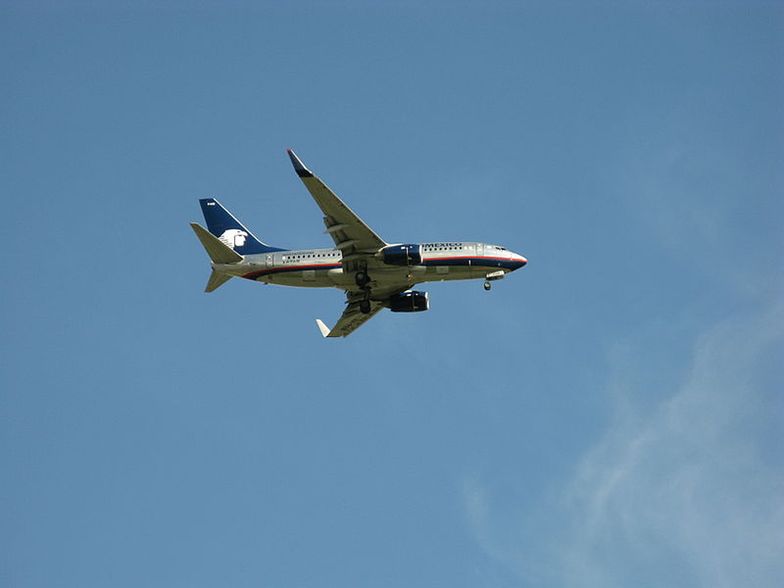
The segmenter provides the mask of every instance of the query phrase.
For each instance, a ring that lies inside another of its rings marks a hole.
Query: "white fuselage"
[[[527,264],[525,258],[500,246],[474,242],[435,242],[420,244],[421,262],[413,265],[390,265],[375,257],[366,269],[374,286],[405,281],[412,286],[417,283],[450,280],[485,278],[489,275],[501,276]],[[323,249],[285,250],[245,256],[241,263],[227,265],[213,264],[215,270],[236,276],[265,283],[299,287],[332,287],[347,289],[354,287],[354,278],[351,272],[344,272],[341,250],[333,248]]]

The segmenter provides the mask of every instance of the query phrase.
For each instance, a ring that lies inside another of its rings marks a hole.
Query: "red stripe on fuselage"
[[[435,257],[424,257],[422,261],[429,261],[452,260],[459,259],[474,260],[478,260],[483,259],[487,260],[504,261],[515,261],[511,258],[506,257],[484,256],[477,256],[457,256]]]

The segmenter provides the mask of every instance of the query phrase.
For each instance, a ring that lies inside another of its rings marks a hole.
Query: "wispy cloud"
[[[689,373],[659,407],[639,407],[623,361],[614,366],[609,386],[614,387],[615,415],[607,433],[579,459],[572,477],[559,495],[534,509],[494,502],[479,478],[470,478],[464,485],[466,515],[482,547],[493,557],[535,585],[623,586],[635,583],[635,578],[648,577],[650,585],[784,586],[784,461],[780,453],[784,415],[780,414],[782,378],[773,358],[780,353],[784,336],[784,305],[778,304],[756,315],[724,320],[695,341]],[[501,511],[519,513],[519,530],[500,529],[496,521],[514,517],[498,516]]]

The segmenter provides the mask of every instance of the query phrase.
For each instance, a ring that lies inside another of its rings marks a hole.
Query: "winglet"
[[[320,319],[316,319],[316,323],[323,337],[328,337],[331,331]]]
[[[287,149],[287,152],[290,158],[296,173],[301,178],[305,178],[312,177],[315,175],[309,170],[308,170],[292,149]]]

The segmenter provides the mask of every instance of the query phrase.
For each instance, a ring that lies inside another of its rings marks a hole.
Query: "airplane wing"
[[[347,268],[345,264],[359,259],[372,257],[379,249],[388,245],[371,229],[320,179],[309,170],[290,148],[287,152],[296,172],[324,214],[324,223],[336,246],[343,254],[344,269],[354,269],[353,264]]]
[[[382,303],[373,301],[371,304],[371,309],[369,313],[365,314],[359,310],[359,301],[349,303],[335,326],[330,330],[320,319],[316,319],[317,324],[321,332],[324,337],[346,337],[374,316],[384,307]]]
[[[380,291],[374,291],[374,298],[371,302],[371,308],[369,313],[365,314],[361,312],[359,306],[365,295],[363,291],[346,291],[347,305],[336,325],[330,330],[320,319],[316,319],[317,326],[324,337],[346,337],[369,320],[385,307],[383,300],[406,290],[410,287],[406,284],[398,286],[392,286]]]

